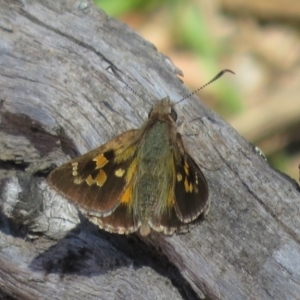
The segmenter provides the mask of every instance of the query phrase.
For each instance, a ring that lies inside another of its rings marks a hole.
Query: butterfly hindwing
[[[163,232],[165,234],[170,235],[176,232],[178,233],[186,231],[188,229],[188,225],[180,221],[175,210],[174,204],[173,206],[168,206],[168,210],[165,210],[161,215],[156,217],[152,217],[150,224],[151,228],[159,232]]]
[[[128,212],[128,205],[121,203],[114,211],[113,213],[105,217],[94,217],[92,213],[88,212],[86,215],[89,220],[100,227],[100,228],[113,233],[126,234],[128,234],[136,231],[140,225],[138,221],[133,218],[133,214]]]

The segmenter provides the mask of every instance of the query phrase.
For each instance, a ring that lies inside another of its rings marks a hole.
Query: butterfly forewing
[[[192,221],[199,217],[200,214],[206,211],[208,199],[208,187],[205,179],[202,173],[191,157],[188,156],[184,161],[182,166],[178,166],[176,169],[177,173],[177,180],[175,186],[175,209],[178,217],[183,223],[187,223]]]
[[[203,174],[200,169],[195,162],[187,152],[184,148],[183,142],[180,134],[178,132],[177,137],[177,142],[179,151],[185,150],[181,153],[179,161],[175,161],[176,174],[175,187],[175,199],[174,204],[177,216],[181,222],[186,223],[190,222],[198,218],[201,213],[205,212],[208,208],[208,186],[205,178]]]
[[[166,203],[165,208],[159,215],[154,215],[150,221],[150,225],[154,230],[168,234],[187,232],[191,224],[195,223],[200,215],[207,212],[209,207],[208,190],[208,186],[204,176],[198,166],[187,152],[184,146],[181,135],[177,132],[176,139],[176,145],[172,145],[170,149],[173,149],[173,160],[174,172],[172,172],[173,176],[173,185],[168,193],[170,199],[164,199],[165,203]]]
[[[134,159],[135,153],[127,150],[136,142],[135,137],[138,130],[132,130],[122,134],[113,140],[102,146],[59,167],[52,172],[48,178],[48,183],[54,188],[68,198],[73,201],[86,210],[97,212],[98,216],[106,216],[113,212],[119,204],[122,196],[129,182],[126,177],[127,173]],[[116,161],[115,154],[117,150],[120,158]]]

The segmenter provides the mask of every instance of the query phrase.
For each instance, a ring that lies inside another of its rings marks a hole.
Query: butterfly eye
[[[172,108],[171,109],[170,115],[174,122],[176,122],[177,118],[177,114],[175,110]]]

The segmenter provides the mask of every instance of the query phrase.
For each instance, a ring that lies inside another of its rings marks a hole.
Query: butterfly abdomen
[[[160,214],[160,211],[167,205],[161,205],[161,207],[157,207],[158,203],[162,203],[168,199],[169,186],[172,176],[171,170],[169,167],[171,155],[170,154],[171,149],[169,144],[168,125],[166,122],[160,121],[156,121],[148,131],[140,145],[138,161],[137,179],[135,185],[134,205],[133,207],[135,216],[138,216],[141,223],[141,227],[140,231],[142,235],[146,235],[150,232],[149,221],[154,214]]]

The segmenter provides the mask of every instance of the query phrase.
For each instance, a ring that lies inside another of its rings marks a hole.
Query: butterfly
[[[126,234],[138,231],[143,236],[147,236],[152,230],[169,235],[187,231],[190,225],[196,221],[199,217],[207,214],[209,210],[209,194],[207,182],[202,172],[194,160],[187,151],[176,125],[177,114],[172,103],[168,97],[156,102],[149,114],[148,119],[141,128],[127,131],[101,146],[85,154],[66,163],[52,171],[47,179],[49,185],[70,200],[78,205],[89,220],[105,230],[113,233]]]

